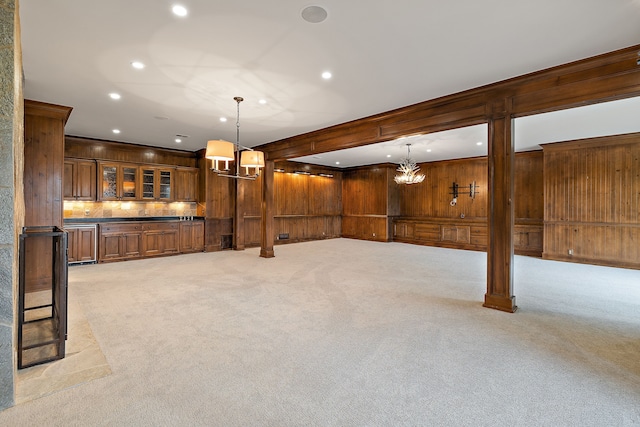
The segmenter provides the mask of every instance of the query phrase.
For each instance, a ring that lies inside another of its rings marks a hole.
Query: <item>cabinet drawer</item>
[[[143,231],[165,231],[176,230],[180,227],[178,222],[155,222],[153,223],[144,223],[142,227]]]
[[[138,223],[127,224],[125,223],[116,223],[112,224],[100,224],[100,229],[101,233],[117,233],[121,232],[142,231],[142,225]]]

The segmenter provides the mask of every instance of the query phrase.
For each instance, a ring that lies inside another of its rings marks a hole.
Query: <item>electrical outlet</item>
[[[90,215],[90,211],[89,209],[85,209],[84,214],[86,215],[84,216],[88,216]]]
[[[568,250],[568,255],[573,255],[573,250],[571,249]]]
[[[373,237],[376,237],[376,233],[373,233]]]

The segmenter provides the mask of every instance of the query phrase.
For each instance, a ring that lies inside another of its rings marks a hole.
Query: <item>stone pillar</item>
[[[0,0],[0,192],[0,277],[0,411],[14,405],[16,367],[15,358],[17,342],[15,325],[16,321],[18,278],[18,237],[24,221],[23,174],[24,153],[23,146],[24,130],[22,80],[22,64],[18,0]]]

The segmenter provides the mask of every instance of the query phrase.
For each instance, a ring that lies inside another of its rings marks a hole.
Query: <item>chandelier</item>
[[[415,162],[411,160],[410,155],[410,148],[411,144],[406,144],[408,153],[406,158],[402,159],[397,169],[399,173],[394,177],[394,181],[398,184],[412,184],[419,183],[423,182],[425,178],[424,174],[418,173],[420,169]]]
[[[212,160],[212,165],[211,170],[223,177],[242,179],[254,180],[259,176],[260,168],[264,167],[265,163],[264,158],[264,153],[260,151],[256,151],[250,148],[240,145],[239,141],[240,123],[239,119],[240,111],[240,104],[244,99],[241,97],[233,97],[237,104],[236,137],[236,144],[223,140],[208,140],[205,156],[208,159]],[[235,173],[232,173],[229,168],[229,161],[236,161]],[[220,162],[224,162],[224,169],[220,169]],[[245,168],[245,174],[241,176],[241,168]]]

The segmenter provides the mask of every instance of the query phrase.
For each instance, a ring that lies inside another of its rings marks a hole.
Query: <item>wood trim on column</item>
[[[515,160],[513,136],[512,99],[507,98],[501,101],[496,101],[490,105],[490,116],[488,120],[489,135],[488,160],[488,195],[489,199],[488,220],[487,273],[487,291],[483,306],[513,313],[517,310],[513,290],[513,270],[514,248],[513,236],[514,230],[514,176]]]
[[[275,233],[274,226],[274,161],[267,160],[263,169],[262,182],[261,220],[261,246],[260,257],[267,258],[271,258],[275,257],[274,248],[274,237]]]
[[[235,197],[234,210],[233,239],[233,250],[245,250],[244,225],[244,196],[245,182],[241,179],[235,179],[235,189],[234,193]]]

